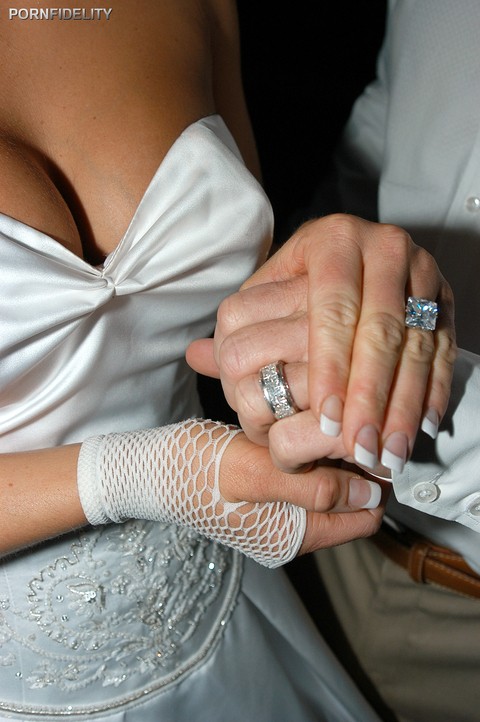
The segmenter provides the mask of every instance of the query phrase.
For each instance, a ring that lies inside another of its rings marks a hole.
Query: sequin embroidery
[[[166,524],[132,521],[122,525],[114,525],[89,531],[70,544],[64,556],[59,556],[30,579],[26,594],[22,597],[0,591],[0,677],[2,690],[22,687],[22,695],[0,701],[0,709],[12,711],[34,711],[54,696],[59,705],[48,706],[48,714],[68,714],[112,708],[176,680],[195,666],[213,648],[235,603],[240,574],[238,555],[188,530]],[[27,706],[16,703],[23,699],[29,700]],[[87,689],[89,706],[84,705]]]

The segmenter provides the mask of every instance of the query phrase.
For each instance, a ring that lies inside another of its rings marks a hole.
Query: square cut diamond
[[[409,297],[407,301],[405,323],[407,327],[418,328],[425,330],[435,330],[438,313],[438,306],[436,302],[421,298]]]

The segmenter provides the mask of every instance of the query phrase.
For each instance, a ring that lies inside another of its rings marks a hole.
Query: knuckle
[[[417,329],[413,329],[407,334],[406,343],[406,349],[410,358],[417,363],[431,363],[435,350],[435,344],[433,334],[429,332],[425,332]]]
[[[245,352],[245,347],[235,334],[226,337],[220,347],[218,362],[222,376],[226,377],[233,380],[237,380],[244,375],[243,371],[246,359]]]
[[[453,377],[455,363],[458,355],[458,348],[454,338],[449,334],[439,334],[437,342],[438,346],[437,353],[439,358],[435,363],[432,385],[432,391],[447,401],[450,394],[452,377]]]
[[[356,221],[355,217],[348,214],[334,213],[326,217],[326,220],[330,226],[335,228],[338,234],[344,236],[350,236],[355,233],[356,225]]]
[[[338,487],[331,474],[328,474],[323,471],[321,471],[319,479],[318,478],[313,501],[315,511],[326,512],[333,510],[337,505],[339,500]]]
[[[369,315],[369,317],[362,322],[362,334],[370,347],[383,353],[387,352],[394,355],[399,355],[403,346],[405,334],[404,321],[386,312],[377,312]]]
[[[269,442],[272,453],[275,457],[277,464],[283,469],[291,468],[297,465],[296,450],[298,447],[298,438],[289,419],[282,419],[271,426],[269,433]]]
[[[241,310],[241,294],[238,292],[222,300],[217,311],[217,324],[224,335],[226,336],[233,332],[240,324]]]
[[[356,389],[355,400],[359,408],[365,412],[366,409],[372,408],[376,409],[378,413],[384,413],[387,406],[390,393],[390,389],[387,383],[377,383],[366,375],[359,383]]]
[[[441,354],[443,361],[449,369],[453,370],[453,367],[458,356],[458,347],[455,338],[449,334],[445,334],[440,337],[439,344],[439,351]]]
[[[382,230],[382,235],[384,251],[390,255],[396,263],[404,263],[411,255],[413,248],[418,248],[413,242],[411,237],[406,230],[398,226],[391,224],[383,224],[381,228]]]
[[[339,213],[336,213],[326,216],[321,220],[325,227],[324,232],[334,241],[341,244],[354,242],[358,242],[359,232],[359,225],[364,225],[364,221],[352,215]]]
[[[322,239],[322,245],[327,243],[328,247],[333,246],[345,249],[350,249],[354,245],[360,245],[359,231],[359,227],[366,223],[357,217],[348,214],[338,213],[333,213],[310,221],[303,225],[297,232],[308,257],[310,253],[318,254],[319,248],[319,240]]]
[[[320,329],[326,333],[331,333],[337,338],[340,328],[353,333],[359,317],[359,306],[353,299],[343,295],[336,294],[331,296],[328,303],[325,303],[319,316]]]

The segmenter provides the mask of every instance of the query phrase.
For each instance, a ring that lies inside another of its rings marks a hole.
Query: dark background
[[[375,59],[384,34],[386,0],[299,0],[295,2],[275,0],[237,0],[242,47],[242,67],[245,90],[262,166],[264,186],[272,204],[275,216],[275,240],[280,243],[286,240],[300,223],[324,210],[316,205],[315,192],[329,175],[333,150],[355,99],[375,74]],[[206,415],[232,423],[238,420],[226,403],[218,383],[214,380],[200,377],[199,388]]]
[[[328,172],[332,151],[355,99],[375,74],[375,59],[383,37],[386,5],[385,0],[299,0],[295,2],[272,0],[238,0],[242,49],[244,85],[260,156],[265,188],[273,205],[276,221],[276,240],[282,242],[309,213],[308,208],[316,186]]]
[[[242,48],[242,69],[245,90],[262,167],[264,186],[272,204],[275,216],[275,241],[280,243],[286,240],[300,223],[324,210],[319,209],[314,198],[317,189],[329,175],[333,150],[355,99],[375,74],[375,60],[383,38],[385,20],[386,0],[300,0],[296,2],[275,0],[237,0]],[[200,377],[199,387],[206,416],[234,423],[238,420],[224,400],[218,382]]]

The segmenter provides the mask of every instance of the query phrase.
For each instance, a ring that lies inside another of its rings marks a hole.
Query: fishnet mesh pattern
[[[285,502],[256,503],[244,502],[231,503],[223,499],[219,487],[219,473],[222,455],[228,443],[241,430],[212,421],[197,419],[189,420],[155,429],[113,434],[89,439],[82,445],[78,470],[79,494],[88,520],[92,523],[119,522],[132,518],[166,521],[187,526],[214,540],[238,550],[262,564],[272,568],[290,561],[298,552],[305,532],[306,514],[304,510]]]

